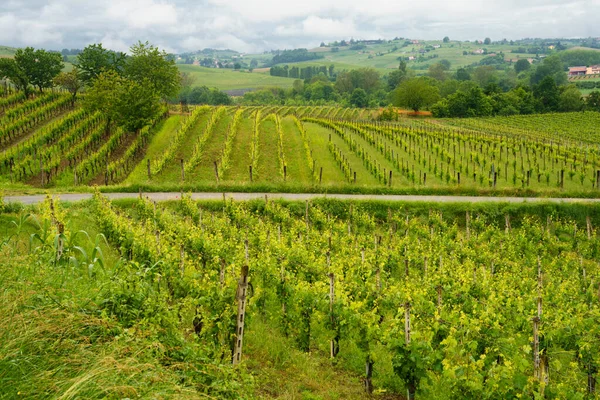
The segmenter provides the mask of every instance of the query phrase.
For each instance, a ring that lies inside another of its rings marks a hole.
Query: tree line
[[[155,118],[163,101],[177,95],[181,86],[181,77],[173,59],[156,47],[148,43],[139,42],[130,48],[130,55],[106,49],[100,44],[89,45],[79,52],[71,72],[61,72],[64,67],[61,54],[31,47],[17,50],[13,58],[0,58],[0,78],[12,83],[17,90],[23,91],[26,97],[31,97],[36,89],[40,91],[58,86],[70,91],[74,105],[78,94],[84,89],[86,94],[83,101],[84,108],[91,111],[100,110],[107,121],[107,130],[116,125],[130,131],[138,131]]]

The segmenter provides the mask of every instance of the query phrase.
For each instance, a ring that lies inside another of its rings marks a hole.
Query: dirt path
[[[270,199],[281,199],[295,201],[301,201],[324,198],[344,200],[366,200],[389,201],[420,202],[463,203],[544,203],[600,203],[600,199],[568,198],[535,198],[513,197],[488,197],[466,196],[408,195],[364,195],[342,194],[305,194],[283,193],[192,193],[191,197],[195,200],[222,200],[224,195],[227,199],[232,199],[236,201],[244,201],[256,199],[262,199],[266,196]],[[18,202],[26,205],[37,204],[43,201],[46,195],[26,195],[22,196],[4,196],[4,202]],[[178,192],[160,192],[158,193],[144,193],[143,195],[155,201],[179,200],[182,194]],[[92,193],[70,193],[68,194],[53,194],[53,197],[58,198],[62,201],[72,202],[86,200],[92,197]],[[134,198],[138,197],[139,193],[104,193],[105,196],[112,200]]]

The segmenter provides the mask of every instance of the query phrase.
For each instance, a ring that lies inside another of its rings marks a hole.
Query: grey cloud
[[[478,0],[464,0],[459,3],[439,0],[431,0],[423,6],[407,0],[394,1],[378,0],[367,2],[363,0],[304,0],[293,5],[277,0],[110,0],[99,1],[77,0],[6,0],[0,4],[0,44],[15,46],[34,46],[54,49],[83,47],[91,43],[100,42],[117,50],[125,50],[137,40],[147,40],[170,51],[180,52],[200,49],[204,47],[229,48],[247,52],[283,48],[318,46],[320,42],[353,37],[357,39],[405,37],[424,39],[438,39],[446,35],[456,39],[480,39],[484,37],[515,39],[526,37],[577,37],[600,36],[597,17],[600,13],[600,0],[526,0],[505,0],[493,2]]]

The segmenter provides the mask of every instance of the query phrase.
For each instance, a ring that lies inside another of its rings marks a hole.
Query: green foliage
[[[353,107],[364,108],[368,105],[368,96],[365,90],[364,90],[360,88],[356,88],[352,93],[350,100],[350,102]]]
[[[113,71],[107,71],[100,74],[93,82],[85,97],[84,106],[89,111],[100,111],[106,117],[109,124],[113,122],[128,131],[137,131],[151,122],[157,115],[159,108],[159,97],[149,82],[145,80],[139,82],[130,80],[119,75]]]
[[[598,91],[593,91],[587,96],[586,101],[586,107],[590,110],[600,112],[600,92]]]
[[[80,70],[81,78],[86,85],[90,85],[94,79],[95,79],[103,72],[113,71],[122,74],[125,63],[126,57],[125,53],[116,52],[103,48],[102,44],[91,44],[83,49],[83,51],[77,55],[77,60],[73,65]]]
[[[55,53],[40,49],[35,50],[30,47],[17,50],[14,59],[17,66],[28,78],[30,84],[37,87],[41,91],[45,88],[49,88],[53,86],[53,79],[59,74],[63,67],[62,57],[59,53]]]
[[[124,75],[130,79],[140,84],[149,85],[152,90],[160,97],[164,99],[172,97],[178,93],[180,86],[180,79],[179,72],[173,60],[168,58],[167,53],[148,43],[139,42],[130,48],[131,56],[127,58],[124,69]]]
[[[531,66],[530,62],[526,59],[520,59],[514,64],[514,68],[515,72],[519,73],[530,70]]]
[[[84,87],[84,82],[80,78],[80,74],[79,70],[75,67],[72,71],[68,72],[62,72],[54,78],[54,84],[62,87],[70,92],[72,96],[72,106],[74,106],[78,92]]]
[[[439,92],[438,88],[430,84],[430,81],[425,78],[412,78],[401,83],[396,90],[394,96],[394,105],[402,107],[407,107],[415,111],[419,111],[419,110],[435,103],[439,98]]]
[[[571,85],[562,90],[560,94],[558,108],[560,111],[567,112],[571,112],[578,111],[582,110],[584,106],[584,102],[580,91],[575,86]]]

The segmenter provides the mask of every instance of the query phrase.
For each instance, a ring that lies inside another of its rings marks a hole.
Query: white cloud
[[[398,36],[422,39],[440,38],[447,35],[454,39],[480,39],[486,37],[516,39],[524,37],[573,37],[600,36],[600,29],[596,19],[600,12],[600,0],[503,0],[492,2],[481,0],[463,0],[459,3],[439,0],[431,0],[424,6],[417,6],[412,0],[375,0],[368,2],[361,0],[303,0],[291,4],[277,0],[59,0],[7,0],[0,3],[0,44],[18,46],[29,45],[54,49],[82,47],[88,44],[102,41],[106,46],[119,50],[126,50],[138,40],[149,41],[170,51],[187,51],[210,47],[230,48],[245,52],[284,48],[317,46],[320,42],[353,38],[362,39],[391,38]]]

